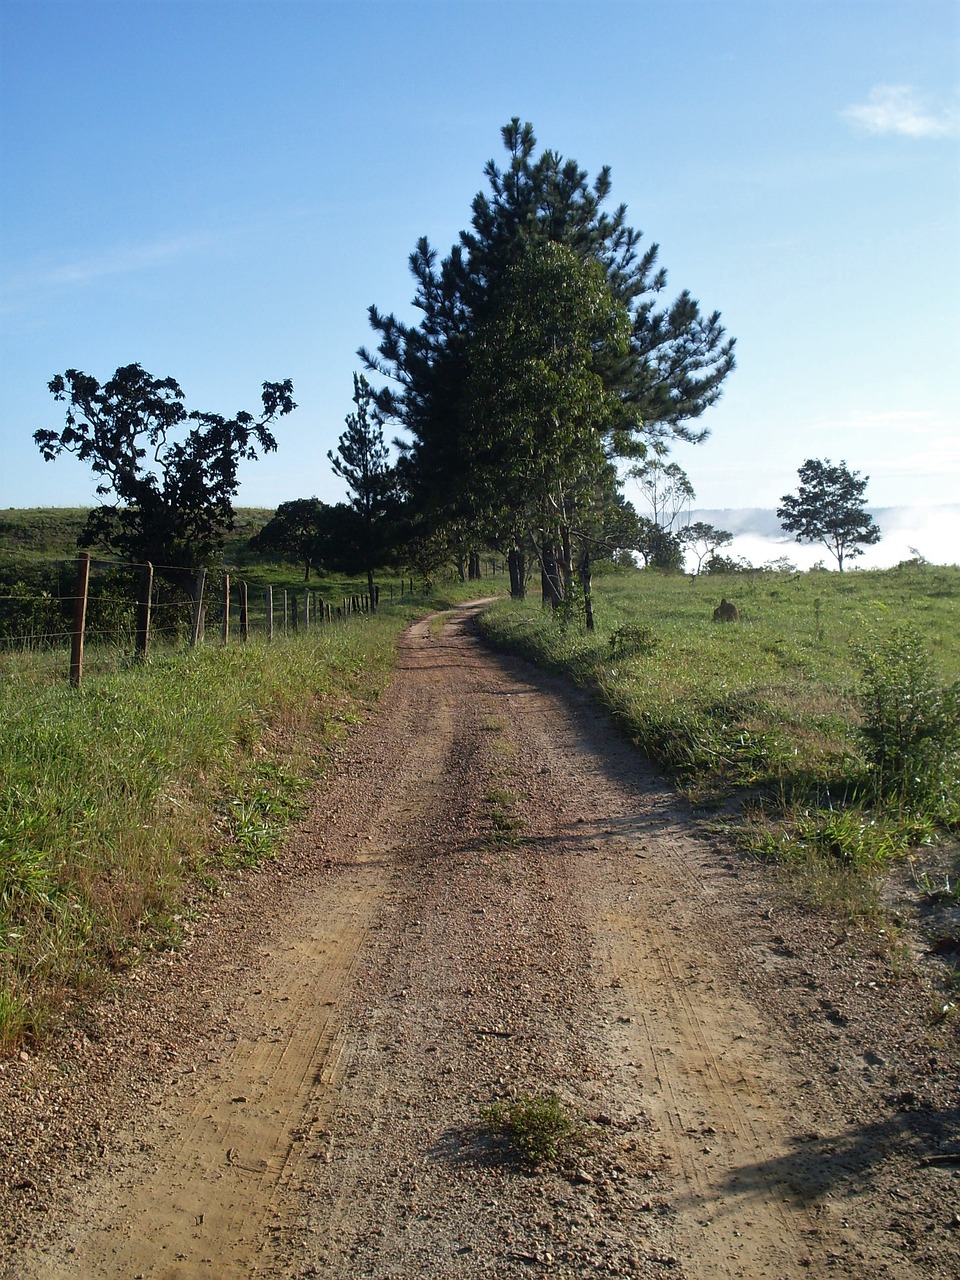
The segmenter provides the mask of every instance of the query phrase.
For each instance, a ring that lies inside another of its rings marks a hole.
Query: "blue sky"
[[[445,253],[465,225],[488,158],[501,158],[500,127],[514,116],[533,122],[539,141],[595,172],[612,165],[613,203],[626,202],[632,224],[660,245],[671,297],[686,287],[738,338],[738,363],[720,403],[705,416],[709,442],[676,450],[703,507],[775,506],[807,456],[844,460],[869,478],[871,506],[960,502],[960,9],[955,0],[458,0],[274,0],[124,0],[108,3],[0,0],[0,144],[0,506],[90,504],[94,479],[71,457],[44,464],[31,433],[63,422],[46,382],[71,366],[104,378],[129,361],[182,383],[189,407],[226,413],[258,407],[261,382],[292,377],[299,411],[278,426],[279,452],[244,469],[239,504],[268,506],[313,493],[331,502],[343,493],[327,462],[350,408],[356,348],[371,341],[367,305],[411,316],[407,256],[422,233]]]

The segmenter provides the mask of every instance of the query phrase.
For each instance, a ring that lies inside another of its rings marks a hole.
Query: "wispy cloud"
[[[222,243],[223,234],[210,232],[194,232],[138,244],[122,244],[92,255],[25,269],[8,277],[5,292],[18,294],[39,289],[89,285],[107,277],[125,275],[169,265]]]
[[[852,105],[842,111],[841,116],[856,127],[877,134],[892,134],[913,138],[939,138],[960,136],[960,109],[955,106],[937,107],[929,105],[910,85],[878,85],[871,90],[865,103]]]

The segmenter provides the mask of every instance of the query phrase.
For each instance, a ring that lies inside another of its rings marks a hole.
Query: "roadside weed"
[[[547,1092],[531,1095],[524,1095],[514,1100],[497,1102],[481,1110],[481,1119],[490,1133],[505,1136],[522,1161],[532,1167],[555,1161],[576,1133],[576,1126],[556,1093]]]

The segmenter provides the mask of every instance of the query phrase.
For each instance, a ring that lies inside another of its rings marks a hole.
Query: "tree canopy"
[[[783,529],[794,534],[798,542],[821,542],[836,559],[839,572],[843,571],[845,559],[862,555],[864,546],[877,544],[882,532],[865,508],[864,497],[868,478],[861,479],[858,472],[851,472],[844,461],[834,466],[829,460],[808,459],[799,469],[800,484],[796,494],[785,495],[777,512]]]
[[[250,541],[251,548],[266,555],[301,563],[304,568],[304,579],[309,581],[311,571],[319,568],[322,562],[323,514],[327,508],[317,497],[291,500],[280,504],[274,515]]]
[[[222,550],[224,537],[234,526],[233,499],[238,488],[238,465],[277,448],[268,424],[293,410],[292,382],[263,383],[261,417],[242,411],[230,419],[214,413],[185,410],[183,391],[173,377],[154,378],[137,363],[119,368],[103,386],[94,377],[71,368],[48,383],[55,400],[66,403],[66,425],[60,433],[45,428],[33,434],[44,458],[49,461],[68,451],[87,463],[98,478],[97,495],[114,501],[91,510],[79,543],[84,546],[102,546],[131,559],[153,562],[167,577],[206,565]]]

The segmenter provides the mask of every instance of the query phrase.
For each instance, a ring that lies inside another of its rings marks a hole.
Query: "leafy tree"
[[[835,467],[827,460],[808,459],[799,469],[800,484],[796,494],[784,496],[777,511],[783,529],[794,534],[798,542],[822,542],[836,559],[839,572],[843,571],[845,559],[862,555],[864,546],[877,544],[882,532],[864,507],[864,495],[868,478],[860,479],[858,472],[851,472],[843,461]]]
[[[337,452],[327,452],[335,473],[345,480],[352,495],[351,504],[363,523],[364,569],[367,574],[371,611],[376,611],[375,568],[382,563],[386,550],[388,517],[394,504],[396,481],[394,469],[390,466],[388,449],[384,441],[382,426],[374,411],[372,390],[363,375],[354,374],[354,402],[357,410],[346,417],[346,431],[340,436]]]
[[[304,581],[309,581],[311,571],[321,567],[320,542],[323,535],[323,515],[326,506],[316,497],[293,500],[280,504],[274,515],[250,541],[252,549],[268,555],[273,555],[304,564]]]
[[[667,463],[659,456],[653,456],[642,464],[631,468],[628,474],[637,481],[640,488],[650,505],[653,521],[665,530],[672,529],[681,511],[695,499],[695,491],[685,471],[676,463]]]
[[[705,561],[715,557],[720,548],[729,545],[734,537],[729,531],[721,530],[706,522],[696,521],[680,529],[678,535],[682,544],[691,550],[696,559],[696,574],[700,574]]]
[[[374,394],[379,413],[405,430],[399,468],[412,504],[426,528],[457,520],[480,536],[511,513],[516,484],[500,494],[464,483],[478,451],[513,457],[517,452],[494,437],[513,425],[504,403],[530,384],[502,335],[530,319],[543,337],[552,322],[538,311],[540,301],[520,299],[518,273],[543,277],[559,269],[559,259],[543,255],[548,246],[560,246],[570,258],[599,267],[609,293],[627,320],[594,346],[590,362],[549,387],[548,396],[564,400],[564,429],[573,433],[568,454],[583,445],[582,465],[590,487],[598,439],[606,457],[642,458],[652,445],[664,449],[669,438],[703,439],[690,425],[717,398],[734,362],[732,340],[726,339],[717,313],[701,315],[698,303],[685,291],[670,305],[658,308],[656,299],[667,283],[655,244],[640,252],[640,235],[627,225],[625,205],[608,214],[603,207],[612,187],[608,168],[591,184],[577,164],[549,150],[536,157],[533,128],[515,119],[501,131],[510,162],[502,172],[492,160],[484,170],[490,189],[474,197],[470,226],[443,260],[423,237],[410,258],[421,319],[413,325],[372,307],[368,314],[377,339],[376,352],[360,351],[366,367],[388,379]],[[604,410],[593,432],[573,430],[570,403],[588,389]],[[526,450],[532,460],[529,478],[542,488],[556,455],[556,433],[550,431],[540,448]],[[488,422],[482,421],[482,400],[497,382],[496,360],[505,358],[504,383],[512,384]],[[547,414],[535,421],[528,401],[521,431],[536,445]],[[563,267],[574,289],[586,286],[566,262]],[[556,584],[564,573],[545,576]]]
[[[670,530],[664,528],[655,521],[646,517],[638,517],[638,539],[634,549],[642,556],[644,567],[658,569],[671,573],[681,573],[683,569],[684,552],[682,543],[677,535]]]
[[[508,268],[471,345],[465,401],[467,425],[463,447],[466,489],[475,513],[506,513],[515,526],[515,541],[519,546],[523,525],[532,538],[551,598],[556,604],[570,597],[575,571],[575,539],[609,467],[604,446],[606,435],[619,419],[621,402],[605,385],[598,367],[599,355],[626,351],[630,337],[627,309],[614,298],[599,262],[581,259],[563,244],[546,243],[532,246]]]
[[[257,447],[268,453],[277,447],[267,424],[293,410],[292,382],[263,383],[261,417],[242,411],[232,418],[184,409],[184,393],[174,378],[155,379],[137,363],[119,368],[105,385],[75,369],[54,377],[48,385],[56,400],[67,404],[64,431],[38,430],[33,436],[47,462],[68,451],[89,464],[98,478],[97,495],[114,500],[90,511],[79,545],[101,545],[124,557],[154,563],[158,572],[192,590],[194,570],[210,563],[222,550],[225,536],[234,526],[233,499],[237,491],[239,462],[257,459]]]

